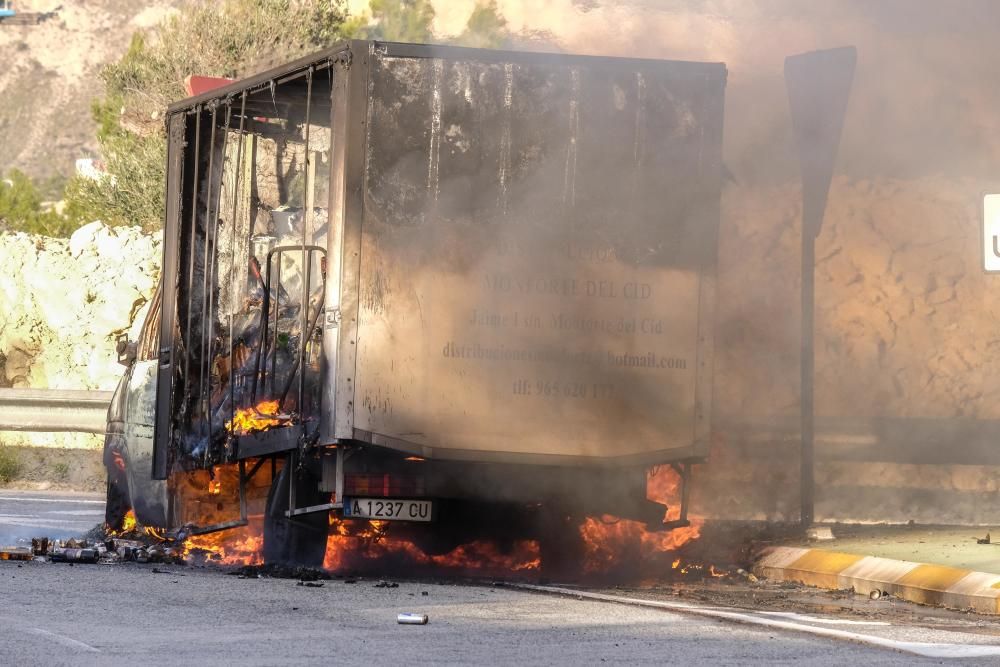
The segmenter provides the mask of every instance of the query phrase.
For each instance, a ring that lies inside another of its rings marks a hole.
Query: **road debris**
[[[976,538],[977,545],[978,544],[991,544],[991,537],[989,532],[987,532],[986,536],[983,538]]]
[[[35,556],[43,556],[48,552],[49,546],[49,538],[46,537],[42,538],[32,538],[31,542],[32,544],[32,554]]]
[[[400,613],[397,617],[397,624],[418,625],[426,625],[429,621],[427,614],[407,613]]]
[[[4,547],[0,549],[0,560],[19,561],[28,561],[32,560],[32,553],[30,549],[19,547]]]
[[[385,580],[381,580],[373,586],[376,588],[398,588],[399,584],[395,582],[390,582]]]
[[[806,538],[811,541],[830,541],[835,539],[833,532],[829,526],[814,526],[806,529]]]
[[[272,563],[260,565],[247,565],[234,570],[228,573],[239,577],[255,579],[259,578],[296,579],[302,582],[311,582],[332,579],[331,575],[323,570],[306,567]]]
[[[322,582],[318,581],[300,581],[296,585],[299,586],[314,588],[320,588],[326,585]]]
[[[98,562],[100,556],[97,550],[93,548],[63,547],[56,547],[48,553],[49,562],[80,563],[85,563],[94,564]]]

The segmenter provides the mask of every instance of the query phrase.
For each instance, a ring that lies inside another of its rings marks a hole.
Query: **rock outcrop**
[[[123,371],[116,361],[115,336],[138,326],[158,278],[161,253],[159,237],[143,233],[139,228],[111,228],[96,221],[77,230],[69,240],[14,233],[0,234],[0,387],[113,390]],[[3,434],[2,442],[30,444],[93,445],[94,437],[68,435]]]

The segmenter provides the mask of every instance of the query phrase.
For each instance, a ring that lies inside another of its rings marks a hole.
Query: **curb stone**
[[[829,589],[854,589],[857,593],[868,595],[876,591],[916,603],[962,609],[970,609],[987,614],[1000,614],[1000,575],[938,565],[836,552],[827,550],[791,547],[772,547],[765,550],[753,566],[753,574],[777,581],[788,581]]]

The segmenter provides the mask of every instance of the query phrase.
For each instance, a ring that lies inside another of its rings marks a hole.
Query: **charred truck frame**
[[[321,560],[330,511],[352,518],[403,519],[397,526],[426,550],[440,552],[479,535],[526,529],[541,537],[543,555],[564,548],[555,537],[583,515],[609,513],[666,529],[686,524],[689,466],[707,456],[710,428],[713,304],[720,195],[725,66],[713,64],[512,52],[355,41],[174,105],[167,110],[168,172],[162,284],[139,341],[119,345],[127,372],[111,410],[108,435],[109,499],[134,506],[141,522],[206,531],[245,523],[248,490],[254,479],[266,491],[265,554],[271,559]],[[238,470],[240,516],[211,523],[189,517],[185,477],[227,467]],[[646,499],[647,471],[667,463],[685,480],[680,519],[664,524],[664,507]]]

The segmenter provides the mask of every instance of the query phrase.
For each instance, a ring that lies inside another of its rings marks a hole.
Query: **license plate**
[[[349,518],[362,518],[384,520],[416,521],[427,522],[431,521],[432,511],[432,500],[398,500],[379,498],[346,498],[344,505],[344,517]]]

